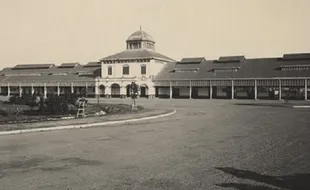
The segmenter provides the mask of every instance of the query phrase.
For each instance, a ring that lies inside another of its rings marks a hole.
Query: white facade
[[[129,90],[127,87],[134,81],[140,88],[139,94],[141,98],[142,97],[155,98],[155,89],[152,79],[162,70],[166,63],[173,60],[165,56],[155,52],[155,42],[150,35],[140,29],[140,30],[134,33],[127,39],[126,44],[127,49],[124,51],[101,59],[101,77],[98,81],[98,85],[101,86],[99,91],[100,95],[104,95],[106,97],[116,97],[118,96],[124,98],[129,96]]]

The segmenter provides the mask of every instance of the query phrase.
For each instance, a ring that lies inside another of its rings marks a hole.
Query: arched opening
[[[131,97],[131,86],[129,83],[126,87],[126,97]]]
[[[116,83],[115,83],[111,85],[111,97],[120,97],[120,85]]]
[[[99,87],[99,95],[100,97],[104,97],[105,95],[105,87],[102,83]]]
[[[140,97],[144,97],[147,98],[148,96],[148,86],[145,84],[141,84],[140,87]]]

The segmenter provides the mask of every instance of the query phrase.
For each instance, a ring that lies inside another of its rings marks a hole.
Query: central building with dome
[[[166,63],[176,61],[168,57],[155,51],[155,41],[148,33],[141,29],[130,35],[126,41],[126,48],[124,51],[105,57],[100,60],[101,64],[101,72],[102,76],[99,81],[100,93],[105,95],[107,97],[119,97],[124,98],[130,96],[130,90],[129,86],[133,81],[137,83],[140,87],[140,97],[155,98],[155,87],[153,81],[154,77],[162,70]]]

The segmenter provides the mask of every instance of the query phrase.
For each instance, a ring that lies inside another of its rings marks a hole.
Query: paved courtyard
[[[7,190],[85,190],[118,189],[205,189],[237,189],[241,190],[250,189],[258,190],[263,189],[269,190],[280,189],[299,190],[310,189],[310,109],[303,109],[234,105],[234,101],[213,100],[138,100],[139,103],[147,107],[167,107],[176,109],[177,113],[169,117],[132,124],[110,126],[91,128],[4,136],[0,136],[0,189]],[[115,102],[130,102],[130,100],[111,100]]]

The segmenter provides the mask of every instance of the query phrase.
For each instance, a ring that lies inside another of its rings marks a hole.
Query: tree
[[[136,110],[137,108],[136,102],[135,99],[137,98],[139,90],[139,86],[134,82],[132,82],[130,86],[130,89],[132,101],[132,110]]]

